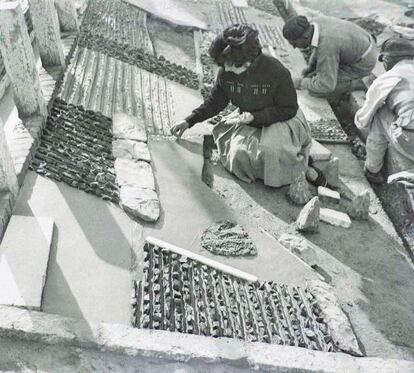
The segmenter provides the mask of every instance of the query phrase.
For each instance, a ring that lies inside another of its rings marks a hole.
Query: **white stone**
[[[147,162],[151,162],[151,158],[148,147],[146,143],[139,141],[123,139],[118,139],[113,141],[112,145],[113,147],[113,156],[116,158],[123,158],[137,160],[142,160]]]
[[[329,160],[333,157],[331,151],[315,140],[313,138],[310,151],[310,155],[314,161],[320,161]]]
[[[278,241],[285,247],[294,253],[306,263],[311,266],[315,265],[317,262],[317,256],[316,251],[313,244],[309,241],[303,237],[292,235],[293,234],[284,233],[279,237]]]
[[[307,203],[301,211],[296,221],[296,229],[300,231],[304,231],[317,232],[319,229],[319,225],[320,205],[318,197],[314,197]]]
[[[114,166],[116,174],[116,179],[118,186],[123,187],[121,186],[126,185],[137,186],[143,188],[147,188],[155,190],[155,185],[153,173],[151,166],[147,162],[143,161],[138,161],[121,158],[117,158]]]
[[[318,195],[321,200],[321,201],[325,201],[330,202],[339,203],[340,199],[340,195],[338,192],[322,186],[318,186]]]
[[[349,228],[351,225],[351,221],[348,215],[344,213],[334,210],[326,208],[321,208],[320,211],[320,220],[335,226],[341,226],[339,227]]]
[[[142,188],[128,185],[125,185],[120,188],[120,206],[128,213],[134,216],[142,219],[149,222],[154,222],[158,220],[160,213],[160,205],[157,194],[154,190],[146,188]]]
[[[114,138],[121,139],[126,139],[147,142],[147,136],[145,128],[145,123],[138,118],[124,113],[119,112],[113,114],[113,134]]]
[[[44,285],[46,281],[48,263],[53,233],[54,224],[53,219],[44,217],[18,216],[12,216],[0,247],[0,304],[17,306],[40,310]]]

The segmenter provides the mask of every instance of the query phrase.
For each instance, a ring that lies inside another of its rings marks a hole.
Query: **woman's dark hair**
[[[223,66],[225,62],[231,63],[238,67],[242,66],[244,63],[253,61],[261,52],[261,46],[258,37],[258,31],[246,24],[235,24],[228,27],[221,33],[217,36],[210,46],[209,53],[214,62],[220,66]]]

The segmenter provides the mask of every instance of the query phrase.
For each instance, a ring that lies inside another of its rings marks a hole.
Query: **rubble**
[[[332,225],[341,227],[348,228],[351,226],[351,221],[348,215],[342,212],[326,208],[321,208],[320,211],[320,220]]]
[[[320,203],[318,197],[313,197],[304,207],[301,211],[296,221],[296,229],[299,231],[317,232],[319,230],[320,210]]]
[[[293,183],[289,186],[288,195],[291,200],[296,204],[303,205],[310,201],[313,196],[309,188],[309,185],[306,179],[305,173],[303,171]]]
[[[243,228],[241,225],[228,221],[222,221],[211,226],[204,231],[200,239],[201,246],[205,249],[217,255],[230,256],[257,255],[257,249],[254,243]]]

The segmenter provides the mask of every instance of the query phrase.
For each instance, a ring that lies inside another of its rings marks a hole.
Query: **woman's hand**
[[[301,85],[302,81],[302,78],[300,77],[296,77],[292,79],[294,86],[296,90],[300,90],[302,89]]]
[[[250,123],[254,120],[254,116],[250,113],[248,112],[244,112],[244,113],[229,117],[228,117],[224,120],[225,124],[230,125],[238,124],[241,125],[245,125]]]
[[[189,128],[189,123],[185,120],[182,121],[172,126],[170,130],[172,135],[173,135],[177,137],[181,137],[184,132]]]

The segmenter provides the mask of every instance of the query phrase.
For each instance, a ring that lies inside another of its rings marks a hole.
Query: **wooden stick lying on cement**
[[[259,281],[257,277],[248,273],[239,270],[233,267],[231,267],[208,258],[171,244],[153,237],[146,237],[146,242],[155,246],[171,251],[175,253],[192,259],[201,263],[212,267],[219,271],[221,271],[230,275],[248,281],[255,282]]]

